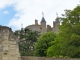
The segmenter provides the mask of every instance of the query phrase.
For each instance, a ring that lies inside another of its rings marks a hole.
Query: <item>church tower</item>
[[[44,13],[42,11],[42,14],[41,25],[45,27],[46,29],[46,22],[44,17]]]

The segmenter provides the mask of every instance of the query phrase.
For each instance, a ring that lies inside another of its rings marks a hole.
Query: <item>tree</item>
[[[47,51],[48,47],[52,46],[51,45],[51,41],[54,41],[54,39],[56,36],[57,35],[53,32],[49,32],[42,34],[39,38],[35,45],[35,55],[38,56],[42,56],[40,57],[45,56],[46,56]]]
[[[62,55],[64,56],[68,56],[72,58],[76,58],[80,57],[80,55],[77,53],[80,53],[80,50],[77,49],[80,49],[79,46],[80,48],[80,31],[79,33],[80,29],[80,6],[78,6],[72,10],[65,10],[65,15],[64,13],[62,18],[61,16],[61,20],[63,21],[61,27],[60,25],[60,30],[59,37],[62,37],[62,40],[60,40],[64,42],[64,48],[62,49],[63,53]],[[74,38],[74,39],[73,40],[73,38]],[[63,46],[62,45],[62,47],[63,47]]]
[[[62,39],[57,35],[57,36],[54,41],[51,42],[52,45],[49,47],[48,46],[47,53],[47,57],[57,57],[62,56],[62,49],[61,51],[63,44],[61,43],[64,43],[60,40]]]
[[[26,28],[24,29],[18,30],[13,33],[19,38],[20,42],[19,43],[19,49],[22,56],[26,55],[31,56],[29,55],[34,55],[34,45],[37,40],[37,39],[39,36],[39,32],[30,30]]]
[[[51,57],[54,56],[59,56],[57,57],[61,56],[65,57],[66,56],[72,58],[80,58],[80,6],[78,6],[72,10],[67,10],[66,8],[65,13],[66,14],[62,14],[62,15],[63,16],[58,18],[62,21],[62,25],[60,26],[59,27],[59,35],[55,40],[53,43],[53,45],[48,48],[47,52],[47,56]]]

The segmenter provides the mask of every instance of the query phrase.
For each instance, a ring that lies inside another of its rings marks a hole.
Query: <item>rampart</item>
[[[50,58],[44,57],[40,57],[28,56],[22,56],[21,58],[24,60],[80,60],[80,59],[76,58]]]
[[[20,56],[18,44],[18,40],[17,42],[18,39],[14,34],[12,31],[12,29],[6,26],[1,26],[0,24],[0,60],[20,60]]]

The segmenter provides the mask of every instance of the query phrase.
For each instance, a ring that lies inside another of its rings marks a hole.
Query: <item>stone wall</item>
[[[47,32],[47,28],[46,28],[41,25],[30,25],[25,28],[27,28],[33,31],[37,31],[43,33]]]
[[[11,29],[11,28],[4,26],[0,26],[0,60],[20,60],[20,56],[18,44],[18,40],[17,42],[18,39],[13,33]]]
[[[40,57],[28,56],[22,56],[22,58],[21,56],[22,60],[80,60],[80,59],[74,58],[52,58]]]

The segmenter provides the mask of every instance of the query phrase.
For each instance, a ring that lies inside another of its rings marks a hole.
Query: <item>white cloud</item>
[[[51,24],[49,25],[53,26],[53,23],[51,23],[55,20],[56,16],[56,12],[58,12],[59,17],[63,12],[64,14],[64,10],[67,9],[71,9],[75,8],[76,5],[79,4],[79,0],[0,0],[0,8],[3,8],[7,5],[12,5],[13,4],[15,10],[19,12],[17,13],[16,13],[14,18],[12,19],[11,20],[8,25],[9,26],[14,26],[18,28],[19,30],[21,27],[21,23],[23,23],[23,27],[26,27],[27,25],[34,24],[34,20],[37,19],[38,19],[40,23],[42,16],[43,15],[41,15],[43,10],[44,14],[44,16],[47,22],[47,24]]]
[[[5,8],[5,7],[13,4],[17,2],[16,0],[0,0],[0,10],[1,8]]]

